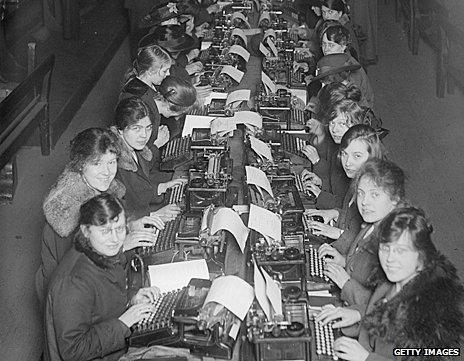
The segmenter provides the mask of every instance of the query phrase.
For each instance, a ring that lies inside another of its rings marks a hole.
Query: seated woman
[[[308,144],[302,151],[306,155],[313,165],[313,173],[305,169],[302,173],[302,178],[307,189],[316,196],[317,204],[317,208],[322,209],[341,208],[349,184],[349,180],[344,172],[339,159],[338,159],[339,145],[343,136],[350,127],[363,122],[363,111],[357,102],[360,97],[359,89],[353,86],[348,87],[338,82],[337,84],[331,87],[331,93],[340,95],[329,96],[327,105],[320,106],[316,118],[328,126],[331,137],[334,141],[329,146],[328,150],[329,154],[328,161],[324,161],[320,156],[316,148]]]
[[[325,309],[315,318],[325,324],[335,319],[334,328],[354,325],[361,320],[358,340],[346,337],[341,337],[334,341],[335,354],[340,358],[346,360],[397,360],[393,352],[394,348],[440,348],[459,349],[464,332],[464,317],[461,307],[464,300],[464,289],[457,276],[455,267],[442,255],[437,250],[431,240],[432,229],[422,212],[414,207],[395,209],[380,223],[377,234],[379,242],[378,257],[380,262],[383,279],[378,285],[369,301],[365,316],[357,311],[339,307]],[[432,358],[423,355],[400,359],[404,360],[424,360]],[[453,359],[446,356],[431,356],[434,360]]]
[[[79,230],[74,239],[74,246],[64,256],[52,278],[46,299],[45,316],[45,334],[46,338],[44,354],[46,360],[56,361],[77,360],[117,360],[124,354],[126,347],[126,339],[130,334],[130,327],[154,311],[152,302],[159,296],[159,290],[155,287],[140,289],[130,301],[127,296],[127,287],[123,244],[126,237],[126,216],[121,201],[109,194],[105,193],[91,198],[81,206],[79,214]]]
[[[324,236],[337,241],[330,243],[334,248],[337,243],[343,243],[343,239],[347,238],[351,239],[359,233],[361,227],[362,219],[357,207],[355,199],[355,183],[354,179],[357,173],[364,163],[370,159],[384,159],[385,155],[384,147],[380,140],[376,131],[368,125],[362,124],[357,124],[350,128],[344,135],[341,141],[339,157],[343,168],[348,178],[352,180],[344,199],[341,209],[338,208],[325,210],[311,209],[305,211],[310,215],[314,215],[323,216],[324,223],[313,221],[310,223],[313,234],[317,236]],[[336,226],[328,225],[331,221],[336,221]]]
[[[108,130],[97,128],[90,128],[81,132],[71,141],[70,160],[62,173],[45,198],[43,205],[43,209],[46,220],[42,236],[41,264],[36,274],[36,286],[39,299],[43,300],[51,275],[67,250],[71,248],[73,237],[78,230],[79,210],[82,204],[96,195],[105,192],[122,199],[125,194],[125,187],[121,182],[115,179],[117,168],[117,160],[120,153],[116,136]],[[144,224],[150,224],[159,228],[164,228],[163,222],[156,216],[150,217],[146,216],[137,220],[133,220],[130,224],[132,231],[126,239],[125,248],[130,249],[140,245],[145,241],[155,242],[154,234],[144,229]]]
[[[356,201],[359,212],[366,225],[358,234],[351,237],[344,237],[332,245],[326,244],[321,245],[319,249],[319,256],[325,260],[325,268],[324,272],[341,290],[341,299],[348,305],[361,311],[365,309],[372,290],[369,286],[369,278],[378,269],[378,240],[376,236],[376,230],[380,222],[394,209],[404,204],[405,194],[404,173],[398,166],[388,160],[372,159],[365,163],[358,173],[356,180]]]
[[[145,214],[155,211],[165,222],[176,216],[180,209],[174,205],[169,205],[161,209],[164,199],[164,194],[167,189],[184,182],[181,178],[165,182],[161,181],[168,176],[159,171],[158,159],[154,155],[153,147],[149,142],[153,127],[153,123],[149,117],[149,110],[146,104],[138,97],[122,99],[117,105],[115,117],[115,125],[109,129],[118,137],[121,154],[118,160],[118,171],[116,176],[124,185],[126,189],[125,200],[127,210],[136,214]],[[169,76],[163,82],[160,88],[164,94],[169,94],[168,99],[176,99],[176,102],[188,104],[185,99],[192,95],[187,92],[182,95],[183,90],[176,87],[169,87],[170,79],[174,85],[176,80]],[[159,97],[153,101],[162,114],[180,114],[172,109],[180,111],[183,107],[176,106],[164,98]],[[169,92],[176,88],[176,94]]]

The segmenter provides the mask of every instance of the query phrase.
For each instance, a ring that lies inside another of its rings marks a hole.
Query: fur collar
[[[110,127],[110,129],[118,138],[119,142],[119,145],[121,153],[118,159],[118,167],[128,171],[137,172],[138,168],[138,165],[135,160],[134,160],[128,147],[121,135],[115,126]],[[137,152],[144,159],[149,162],[153,159],[153,155],[151,150],[146,146],[140,151]]]
[[[370,336],[382,338],[396,347],[437,347],[454,348],[459,347],[459,340],[464,334],[464,317],[460,308],[464,298],[464,288],[460,283],[453,265],[443,256],[439,255],[428,268],[424,270],[405,286],[402,291],[387,302],[379,302],[378,306],[364,318],[363,325],[368,332]]]
[[[106,270],[111,268],[115,265],[119,263],[123,265],[125,260],[125,258],[121,248],[120,252],[116,255],[111,257],[106,256],[96,253],[91,245],[89,240],[79,231],[76,235],[74,239],[74,246],[77,251],[83,253],[97,266],[101,268]]]
[[[81,174],[66,168],[63,172],[44,200],[43,206],[44,214],[48,222],[55,232],[61,237],[67,237],[75,230],[78,225],[79,217],[79,211],[82,204],[100,193],[88,186]],[[126,189],[120,181],[114,179],[110,185],[107,193],[111,194],[118,198],[122,198],[125,194]]]

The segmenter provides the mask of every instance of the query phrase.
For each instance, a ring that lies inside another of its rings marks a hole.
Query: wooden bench
[[[419,39],[422,38],[435,52],[437,56],[436,71],[436,95],[440,98],[444,97],[447,71],[447,46],[446,33],[443,24],[448,21],[448,12],[445,7],[435,0],[396,0],[396,21],[399,21],[402,14],[408,34],[408,44],[412,54],[417,55],[419,47]]]
[[[24,145],[34,130],[38,127],[39,129],[41,151],[42,155],[49,155],[51,150],[49,112],[49,96],[51,75],[55,60],[54,54],[49,57],[38,67],[7,96],[0,104],[0,169],[3,169],[10,161],[19,148]],[[16,177],[13,161],[13,171],[9,165],[6,173],[12,174],[12,179]]]

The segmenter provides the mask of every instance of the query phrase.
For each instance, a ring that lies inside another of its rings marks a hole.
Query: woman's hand
[[[148,317],[150,313],[154,312],[154,306],[150,303],[140,303],[132,306],[125,312],[119,317],[119,320],[123,322],[127,327],[130,327],[143,319]]]
[[[330,221],[335,221],[339,216],[339,211],[336,209],[323,210],[313,209],[306,209],[304,214],[308,214],[310,216],[319,216],[323,217],[324,221],[327,225]]]
[[[345,336],[339,338],[334,341],[334,347],[335,355],[344,360],[351,361],[364,361],[368,358],[369,352],[356,340]]]
[[[301,110],[302,111],[305,109],[306,105],[304,101],[298,97],[296,96],[292,96],[291,99],[291,105],[293,109]]]
[[[165,222],[169,221],[174,220],[181,211],[181,209],[178,205],[174,204],[169,204],[156,211],[151,213],[151,215],[155,215],[157,216]]]
[[[324,266],[324,274],[329,278],[341,289],[343,288],[345,284],[350,278],[350,277],[343,267],[335,263],[327,262],[326,262]]]
[[[154,145],[159,148],[160,148],[168,142],[170,138],[170,135],[168,127],[165,125],[161,125],[158,130],[158,134],[156,140],[154,141]]]
[[[316,316],[315,320],[318,322],[322,322],[323,325],[325,325],[332,321],[338,320],[332,324],[332,328],[338,328],[350,326],[355,324],[361,320],[361,315],[359,311],[341,307],[331,307],[323,307],[322,311]]]
[[[151,286],[153,287],[147,287],[139,289],[136,295],[134,295],[131,301],[132,306],[133,305],[143,303],[154,303],[155,300],[159,297],[161,293],[159,288],[155,286]]]
[[[196,48],[195,48],[191,50],[190,51],[186,56],[189,62],[195,59],[199,56],[200,52],[200,50]]]
[[[311,228],[312,233],[316,236],[324,236],[333,239],[338,239],[343,232],[342,230],[336,227],[331,226],[327,224],[315,221],[312,221],[308,223]]]
[[[301,150],[305,155],[311,162],[313,165],[319,162],[320,158],[317,150],[314,146],[310,145],[307,145],[302,149]]]
[[[298,62],[294,61],[293,64],[293,71],[295,72],[301,69],[305,72],[308,72],[309,70],[309,65],[305,62]]]
[[[163,221],[158,215],[154,214],[150,214],[150,216],[145,216],[138,219],[134,221],[129,222],[129,231],[144,230],[146,230],[146,225],[148,226],[152,226],[158,229],[163,229],[164,227],[164,223]]]
[[[314,173],[309,171],[306,169],[304,169],[301,173],[301,178],[304,183],[309,183],[314,184],[314,185],[319,187],[322,186],[322,182],[321,178]]]
[[[309,191],[310,193],[314,194],[315,198],[317,198],[321,192],[321,189],[317,186],[311,183],[303,183],[303,184],[305,191]]]
[[[178,178],[164,183],[160,183],[158,186],[158,194],[164,194],[167,190],[168,189],[176,186],[185,184],[188,180],[184,178]]]
[[[324,258],[326,263],[333,263],[338,265],[342,267],[345,267],[345,257],[340,254],[335,248],[330,245],[326,243],[325,243],[320,246],[318,250],[319,256],[320,258]]]
[[[144,229],[146,230],[141,230],[133,231],[127,234],[125,239],[123,243],[123,251],[127,251],[137,247],[150,246],[154,246],[157,240],[157,236],[155,232],[149,229]]]
[[[201,61],[197,61],[190,64],[187,64],[185,68],[189,75],[192,75],[203,70],[203,63],[202,65]]]

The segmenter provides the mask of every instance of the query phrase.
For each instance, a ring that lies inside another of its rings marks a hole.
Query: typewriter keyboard
[[[174,159],[180,156],[185,153],[190,153],[191,136],[187,136],[180,138],[176,138],[167,143],[163,150],[161,158],[162,158],[162,162],[166,162]]]
[[[306,158],[306,157],[302,151],[302,149],[306,146],[306,142],[303,140],[299,138],[295,137],[290,134],[286,133],[282,133],[282,146],[283,150],[299,156],[302,157]]]
[[[291,123],[297,123],[295,124],[305,125],[306,123],[304,111],[297,109],[292,109],[290,119],[291,119]]]
[[[189,114],[191,115],[208,116],[209,106],[210,105],[204,105],[199,108],[195,108],[191,110]]]
[[[176,219],[165,223],[165,227],[162,231],[157,230],[157,240],[155,246],[150,246],[142,247],[139,251],[140,256],[147,256],[169,250],[173,249],[175,246],[176,231],[177,233],[180,223],[181,219],[181,215],[178,215]]]
[[[320,278],[329,283],[329,278],[324,275],[324,262],[319,256],[317,249],[315,249],[313,245],[310,245],[308,250],[306,252],[306,258],[307,276]]]
[[[318,356],[324,355],[331,356],[333,360],[338,360],[338,357],[334,353],[333,345],[334,341],[334,334],[332,326],[332,323],[323,326],[321,322],[314,321],[315,334],[314,336],[316,343],[316,352]]]
[[[183,183],[185,184],[177,185],[169,189],[169,195],[168,204],[184,203],[184,196],[187,183]]]

